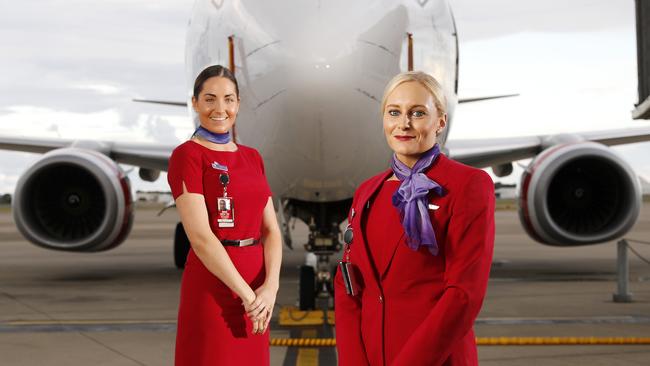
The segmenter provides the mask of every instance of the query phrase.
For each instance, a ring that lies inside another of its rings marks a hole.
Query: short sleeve
[[[167,178],[174,200],[183,194],[183,184],[184,182],[188,193],[194,193],[203,194],[203,177],[201,165],[201,156],[199,152],[190,148],[186,143],[176,148],[171,155],[168,166],[168,173]]]
[[[262,175],[264,179],[264,184],[267,196],[272,196],[272,192],[267,180],[265,172],[265,168],[262,156],[261,155],[257,150],[255,150],[255,154],[258,161],[259,166],[261,170]]]

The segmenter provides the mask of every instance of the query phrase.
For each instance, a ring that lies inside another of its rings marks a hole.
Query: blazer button
[[[383,297],[381,294],[379,297],[379,302],[382,303],[383,303]]]

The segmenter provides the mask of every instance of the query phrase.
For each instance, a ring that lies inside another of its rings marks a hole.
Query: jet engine
[[[130,185],[128,178],[119,166],[107,156],[95,151],[77,148],[62,148],[47,153],[24,173],[17,183],[12,206],[13,216],[18,229],[26,239],[37,245],[45,248],[65,251],[92,252],[108,250],[121,244],[131,230],[133,218],[133,202]]]
[[[634,171],[619,155],[604,145],[592,142],[578,142],[552,146],[540,153],[529,165],[521,178],[519,197],[519,214],[521,222],[530,236],[541,243],[554,246],[572,246],[599,243],[615,239],[625,234],[634,224],[639,216],[641,201],[641,190],[638,178]]]

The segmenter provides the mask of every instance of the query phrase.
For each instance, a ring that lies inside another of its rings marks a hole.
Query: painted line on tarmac
[[[25,320],[23,321],[9,321],[0,323],[0,333],[56,332],[139,332],[143,331],[156,332],[176,332],[176,320]],[[475,325],[547,325],[570,324],[650,324],[650,316],[604,316],[600,317],[571,317],[549,318],[480,318],[476,320]],[[327,338],[332,335],[328,332],[318,336]],[[291,337],[300,338],[300,334],[292,334]]]
[[[54,325],[117,325],[152,324],[176,324],[176,320],[98,320],[87,319],[83,320],[29,320],[9,321],[3,324],[14,326],[28,326],[37,325],[41,326]]]
[[[546,325],[569,324],[646,324],[650,323],[650,317],[646,316],[597,316],[595,317],[570,317],[548,318],[478,318],[475,323],[477,325]]]
[[[296,366],[319,366],[319,349],[315,348],[306,348],[302,347],[298,349],[296,362]],[[301,338],[315,338],[318,333],[316,329],[306,329],[301,331]]]
[[[270,342],[271,346],[287,347],[284,360],[282,366],[307,366],[330,365],[337,364],[337,359],[335,347],[334,331],[333,326],[327,322],[323,325],[314,327],[304,326],[299,326],[289,327],[290,331],[289,338],[272,338]]]
[[[579,345],[650,345],[650,337],[476,337],[476,344],[479,346],[549,346],[560,345],[564,346]]]
[[[145,323],[129,324],[125,323],[119,324],[97,324],[52,324],[40,325],[36,324],[28,325],[14,325],[0,324],[0,333],[54,333],[77,332],[176,332],[176,323]]]

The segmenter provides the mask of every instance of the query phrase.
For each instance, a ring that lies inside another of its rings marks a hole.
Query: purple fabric
[[[422,155],[411,169],[393,155],[391,166],[395,176],[402,182],[392,198],[392,205],[398,209],[407,238],[407,244],[412,250],[417,250],[422,246],[426,247],[434,255],[438,255],[438,248],[435,234],[430,219],[428,207],[428,194],[431,189],[441,197],[444,193],[442,187],[437,183],[427,177],[424,173],[441,153],[437,144]]]
[[[231,141],[230,132],[225,133],[221,134],[212,132],[208,130],[201,126],[199,126],[194,133],[195,136],[198,136],[208,141],[219,144],[225,144]]]

